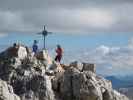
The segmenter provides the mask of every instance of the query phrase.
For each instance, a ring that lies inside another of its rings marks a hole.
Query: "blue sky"
[[[53,47],[57,45],[55,44],[61,44],[64,48],[68,49],[67,48],[71,49],[72,47],[72,49],[85,48],[95,48],[100,45],[115,46],[123,46],[128,45],[128,42],[132,36],[132,33],[124,34],[115,33],[111,34],[113,33],[107,34],[103,33],[95,34],[69,34],[57,33],[53,33],[53,34],[48,36],[46,39],[47,44],[47,48],[51,48],[53,45]],[[32,46],[33,40],[35,40],[35,39],[39,41],[40,48],[42,48],[43,44],[43,40],[42,36],[35,34],[24,34],[12,33],[5,36],[6,37],[1,37],[0,40],[0,45],[11,45],[15,42],[20,42],[29,46]]]

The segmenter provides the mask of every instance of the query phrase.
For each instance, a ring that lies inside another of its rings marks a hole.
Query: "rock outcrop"
[[[92,69],[90,71],[88,70],[83,70],[81,71],[73,67],[71,67],[67,69],[62,76],[58,77],[55,78],[57,79],[53,79],[53,83],[54,89],[60,95],[61,95],[62,100],[128,100],[128,98],[126,96],[122,95],[114,90],[113,91],[111,82],[103,78],[98,76],[93,72],[91,71]],[[87,64],[89,65],[93,66],[91,64]],[[84,69],[84,66],[83,67]]]
[[[0,80],[0,100],[20,100],[19,96],[18,96],[15,94],[14,93],[13,88],[4,81]]]
[[[40,53],[40,52],[36,55],[38,56],[28,53],[30,54],[27,54],[24,52],[24,49],[21,52],[21,48],[26,48],[24,46],[20,46],[19,45],[18,50],[11,50],[7,49],[7,50],[0,54],[0,78],[5,81],[9,84],[13,86],[14,93],[20,96],[21,100],[55,100],[54,97],[54,95],[51,84],[51,79],[48,77],[50,76],[45,75],[45,71],[47,64],[47,59],[44,53],[41,56]],[[18,54],[16,55],[10,55],[12,56],[8,55],[13,53],[12,52],[14,52],[14,54]],[[42,56],[44,60],[40,59]],[[25,55],[26,54],[25,56],[23,55],[23,51]],[[40,56],[40,58],[39,58],[39,54]],[[13,48],[12,46],[11,48]]]
[[[12,100],[19,100],[19,96],[21,100],[127,100],[129,99],[125,96],[112,89],[112,85],[111,82],[97,75],[96,74],[96,69],[95,64],[72,62],[70,65],[66,65],[60,64],[51,60],[47,52],[46,51],[42,51],[36,54],[32,54],[29,49],[23,46],[18,46],[17,49],[13,47],[10,48],[0,54],[0,78],[1,78],[0,83],[1,87],[8,93],[2,94],[5,96],[8,94],[15,99],[9,99]],[[9,90],[14,91],[14,95],[13,92],[9,92],[8,86],[14,88]],[[2,83],[1,82],[5,82],[3,83],[7,85],[5,89],[5,85],[1,85]],[[8,99],[2,99],[0,97],[0,100],[10,100]]]

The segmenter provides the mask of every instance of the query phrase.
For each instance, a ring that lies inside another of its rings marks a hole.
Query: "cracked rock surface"
[[[47,51],[41,51],[36,54],[33,54],[27,47],[20,45],[17,48],[11,47],[4,51],[4,52],[0,53],[0,100],[127,100],[129,99],[125,96],[112,89],[112,83],[109,81],[100,76],[96,75],[96,68],[95,64],[85,63],[73,62],[69,65],[65,65],[52,61]]]

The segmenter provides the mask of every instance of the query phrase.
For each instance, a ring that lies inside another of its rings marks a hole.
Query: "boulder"
[[[77,61],[73,61],[75,62],[71,62],[69,66],[72,67],[73,67],[79,70],[80,71],[91,71],[95,73],[96,72],[96,68],[95,64],[87,63],[81,63]]]
[[[95,64],[85,63],[83,63],[83,69],[81,70],[86,71],[91,71],[95,73],[96,72],[96,68]]]
[[[100,89],[100,85],[99,87],[95,81],[94,83],[93,77],[95,76],[89,76],[94,74],[90,74],[92,73],[90,72],[83,73],[74,68],[72,68],[70,69],[65,71],[62,81],[60,84],[61,84],[60,86],[62,98],[64,100],[102,100],[102,94]]]
[[[66,70],[71,67],[69,64],[60,64],[63,69]]]
[[[17,55],[18,53],[18,58],[22,59],[26,58],[28,54],[27,51],[26,47],[21,46],[18,48]]]
[[[20,100],[20,97],[15,94],[14,95],[13,88],[4,81],[3,82],[0,78],[0,100]]]
[[[52,62],[54,63],[49,66],[49,70],[58,71],[56,72],[63,71],[64,71],[61,65],[59,64],[61,63],[56,62]]]
[[[75,62],[71,62],[69,66],[71,66],[81,71],[83,67],[83,64],[77,61],[73,61]]]
[[[28,53],[27,54],[27,50],[26,47],[22,46],[23,45],[19,45],[15,47],[11,47],[9,48],[4,52],[6,57],[19,57],[17,58],[22,59],[26,58]]]
[[[47,67],[46,74],[52,76],[54,76],[58,73],[63,73],[64,71],[64,70],[61,65],[61,64],[57,62],[52,62],[54,63],[48,66]]]
[[[29,82],[28,80],[29,83],[27,85],[27,90],[25,94],[30,96],[26,97],[24,98],[30,98],[32,100],[37,100],[35,99],[40,100],[56,100],[54,98],[54,94],[52,88],[51,81],[48,76],[34,76],[34,78],[33,76]]]
[[[79,71],[75,68],[71,68],[73,67],[70,68],[64,72],[64,74],[61,80],[63,80],[59,83],[57,84],[60,84],[60,88],[58,85],[58,87],[60,91],[59,91],[61,95],[63,100],[73,100],[74,99],[73,92],[73,75],[79,73]],[[79,84],[78,82],[77,84]]]
[[[47,64],[48,65],[52,64],[52,61],[49,55],[47,50],[42,50],[44,51],[41,51],[36,54],[35,53],[36,58],[40,60],[44,60]]]

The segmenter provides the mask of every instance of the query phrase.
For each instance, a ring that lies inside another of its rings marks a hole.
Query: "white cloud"
[[[128,46],[129,48],[133,48],[133,39],[132,37],[129,41]]]
[[[68,57],[67,55],[65,59],[69,58],[70,56],[73,59],[74,58],[79,61],[82,62],[95,63],[97,65],[97,69],[98,73],[105,75],[128,75],[133,74],[132,69],[133,71],[133,48],[129,48],[129,46],[119,47],[111,47],[103,45],[102,45],[98,47],[92,50],[93,49],[88,49],[80,51],[75,51],[76,53],[76,55],[72,55],[74,54],[69,52],[70,53]],[[70,61],[71,63],[71,60]]]
[[[96,52],[98,52],[101,56],[101,54],[104,55],[109,53],[110,52],[110,48],[106,46],[102,45],[100,47],[96,48]]]

